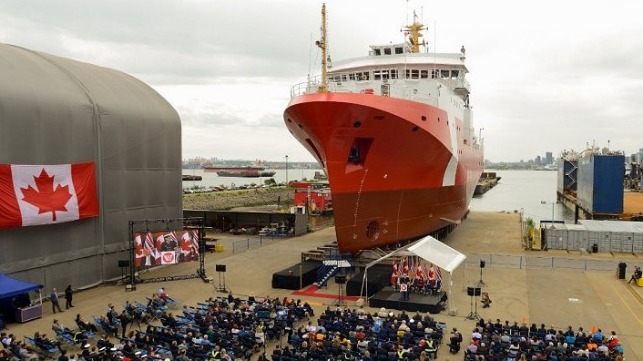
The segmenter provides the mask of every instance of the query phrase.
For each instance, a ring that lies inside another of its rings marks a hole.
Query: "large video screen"
[[[184,230],[177,231],[134,233],[135,259],[135,267],[141,268],[195,261],[199,261],[199,243],[198,230]]]

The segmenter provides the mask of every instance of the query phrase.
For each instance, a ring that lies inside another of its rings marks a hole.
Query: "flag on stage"
[[[409,272],[408,258],[404,258],[403,263],[403,269],[402,273],[406,276],[408,276]]]
[[[431,280],[435,280],[436,278],[435,268],[433,264],[431,262],[428,273],[428,278]]]
[[[422,264],[421,262],[417,264],[416,271],[416,278],[420,279],[424,279],[424,276],[422,268]]]
[[[193,230],[192,242],[197,255],[199,255],[199,230]]]

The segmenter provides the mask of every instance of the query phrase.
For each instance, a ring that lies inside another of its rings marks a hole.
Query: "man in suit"
[[[56,312],[57,309],[59,312],[63,312],[64,311],[60,308],[59,301],[59,297],[56,288],[53,288],[51,293],[50,298],[52,304],[52,308],[54,315]]]

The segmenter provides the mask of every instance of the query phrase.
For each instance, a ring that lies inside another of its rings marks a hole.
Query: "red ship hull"
[[[465,215],[483,167],[482,149],[468,145],[463,134],[463,120],[447,114],[444,110],[430,105],[403,99],[360,93],[326,93],[301,95],[292,99],[284,114],[286,125],[293,135],[326,169],[331,189],[338,246],[342,252],[356,253],[364,249],[386,246],[427,235],[447,226],[457,224]]]

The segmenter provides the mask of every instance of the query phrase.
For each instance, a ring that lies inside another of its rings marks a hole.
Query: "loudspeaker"
[[[222,264],[216,264],[215,268],[216,272],[226,272],[226,265]]]
[[[480,260],[480,268],[485,268],[486,265],[485,260]]]
[[[346,282],[346,276],[344,275],[336,275],[335,278],[335,282],[338,284],[345,284]]]
[[[118,263],[118,267],[124,268],[129,267],[130,263],[129,264],[129,260],[119,260]]]
[[[480,296],[481,294],[481,288],[479,287],[467,287],[467,295],[470,296]]]

